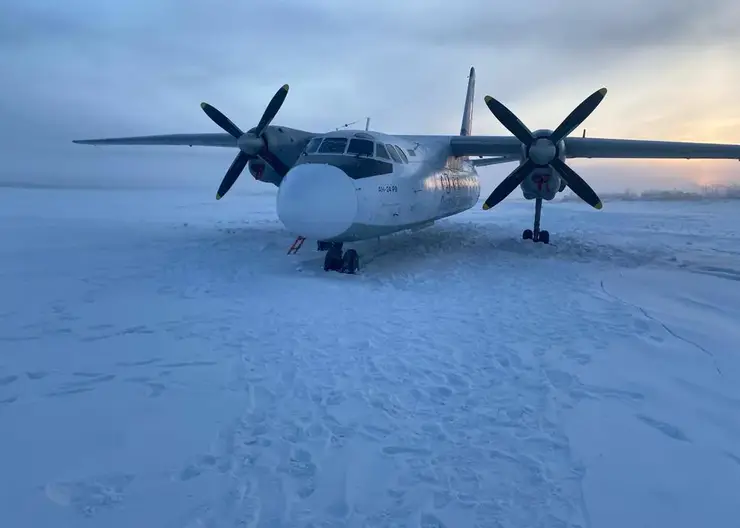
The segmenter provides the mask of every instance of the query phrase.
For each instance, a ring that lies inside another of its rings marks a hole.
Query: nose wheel
[[[324,271],[335,271],[343,273],[354,274],[359,270],[359,256],[356,250],[352,249],[343,252],[342,243],[331,243],[321,242],[319,248],[326,247],[326,253],[324,263]]]
[[[545,244],[549,244],[549,232],[546,230],[542,230],[537,233],[530,229],[523,230],[522,236],[523,240],[532,240],[535,242],[541,242]]]
[[[534,230],[527,229],[523,231],[522,236],[523,240],[531,240],[535,242],[541,242],[548,245],[550,241],[550,233],[546,230],[540,230],[540,225],[542,206],[542,198],[536,198],[535,207]]]

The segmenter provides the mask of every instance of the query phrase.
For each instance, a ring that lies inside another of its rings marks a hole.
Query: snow
[[[473,210],[420,231],[357,244],[364,269],[357,277],[324,272],[313,240],[294,256],[285,255],[293,240],[276,220],[274,190],[248,191],[244,185],[217,203],[209,190],[0,189],[0,526],[111,527],[287,526],[610,527],[640,526],[731,527],[740,519],[740,325],[740,210],[735,202],[614,202],[598,213],[579,203],[547,204],[542,215],[554,243],[548,247],[518,240],[532,218],[532,203],[507,201],[490,211]]]

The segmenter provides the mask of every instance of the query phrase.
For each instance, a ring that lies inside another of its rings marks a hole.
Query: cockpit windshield
[[[373,141],[372,136],[365,133],[358,133],[353,137],[315,137],[310,140],[304,150],[304,155],[315,155],[328,154],[372,158],[389,162],[392,161],[399,164],[409,163],[408,159],[400,147]]]
[[[390,160],[390,156],[388,154],[386,147],[382,143],[378,143],[376,146],[376,157],[384,159]]]
[[[318,153],[325,153],[340,154],[344,153],[346,147],[348,142],[347,138],[325,138],[323,142],[318,150]]]
[[[373,141],[368,140],[364,139],[359,139],[355,138],[350,140],[349,145],[347,150],[347,154],[354,154],[360,156],[368,156],[372,157],[374,152],[374,145]]]
[[[311,154],[315,153],[318,149],[323,139],[322,137],[313,137],[308,144],[305,149],[305,153],[307,154]]]

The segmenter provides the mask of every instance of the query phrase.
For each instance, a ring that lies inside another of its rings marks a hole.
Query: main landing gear
[[[541,242],[548,245],[550,238],[548,230],[540,230],[540,225],[542,206],[542,198],[536,198],[535,207],[534,230],[527,229],[523,231],[522,238],[525,240],[532,240],[535,242]]]
[[[357,251],[351,248],[343,253],[343,243],[327,242],[319,241],[317,244],[317,251],[326,251],[324,266],[324,271],[337,271],[342,273],[355,274],[359,269],[359,257]]]

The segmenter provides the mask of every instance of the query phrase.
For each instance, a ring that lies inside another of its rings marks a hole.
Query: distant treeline
[[[740,184],[734,185],[707,185],[696,191],[672,190],[649,190],[640,192],[636,192],[628,189],[622,192],[608,193],[598,193],[604,202],[611,201],[696,201],[719,200],[733,200],[740,199]],[[564,192],[560,201],[566,202],[577,201],[581,200],[572,191]]]

